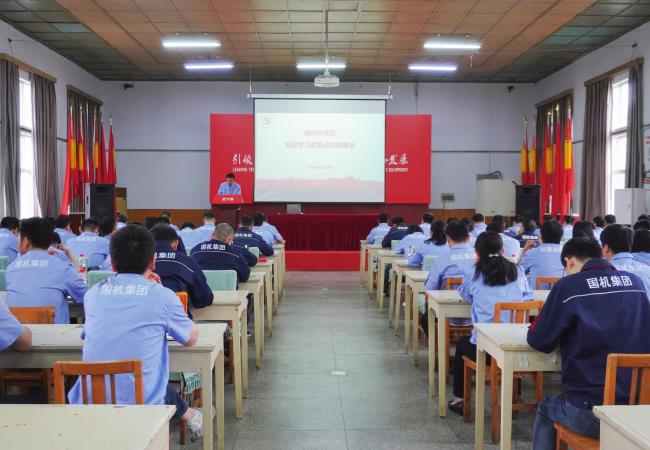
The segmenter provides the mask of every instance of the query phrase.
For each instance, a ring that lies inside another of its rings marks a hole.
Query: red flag
[[[66,164],[64,183],[64,190],[61,203],[60,214],[65,215],[69,214],[69,207],[76,193],[76,146],[73,123],[72,120],[72,109],[71,107],[68,120]]]
[[[100,178],[99,169],[99,145],[98,141],[99,135],[99,131],[97,125],[96,115],[95,113],[93,122],[94,122],[93,128],[94,128],[93,138],[92,155],[92,161],[90,173],[91,177],[91,181],[94,183],[99,183],[99,176]]]
[[[544,145],[542,163],[542,170],[540,176],[541,180],[542,208],[541,214],[543,214],[550,211],[550,205],[549,203],[551,191],[551,185],[553,162],[550,133],[551,123],[550,118],[547,121],[547,125],[545,128]],[[542,220],[543,216],[539,218]]]
[[[527,132],[526,119],[524,119],[524,138],[521,151],[521,159],[520,157],[521,165],[521,184],[530,184],[529,165],[528,161],[529,157],[528,152],[528,141]]]
[[[570,117],[570,111],[569,109],[566,122],[564,148],[564,160],[565,202],[569,211],[570,208],[575,181],[574,178],[572,145],[572,121]]]
[[[98,151],[99,169],[99,183],[106,183],[107,181],[106,153],[105,148],[105,143],[103,122],[104,121],[100,120],[99,137],[99,147]]]
[[[108,156],[108,178],[107,182],[110,184],[116,184],[116,170],[115,159],[114,140],[112,126],[112,119],[109,118],[109,133]]]
[[[83,199],[84,191],[84,185],[88,179],[88,175],[85,157],[85,143],[83,129],[83,115],[80,110],[80,119],[78,125],[77,157],[77,197]]]
[[[537,154],[536,143],[535,122],[533,125],[533,132],[532,143],[529,151],[528,158],[528,163],[529,181],[528,179],[529,184],[537,184]]]
[[[560,219],[566,214],[566,205],[563,200],[565,195],[564,182],[564,178],[563,147],[560,119],[558,110],[557,119],[555,122],[555,134],[554,157],[553,189],[552,200],[552,208],[553,214],[558,215]]]

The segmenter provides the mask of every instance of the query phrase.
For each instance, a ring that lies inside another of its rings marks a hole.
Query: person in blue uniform
[[[85,321],[82,335],[83,341],[82,361],[99,361],[129,359],[140,359],[142,364],[145,405],[176,405],[174,418],[186,421],[193,440],[202,435],[202,416],[200,411],[189,407],[168,383],[169,369],[169,359],[166,333],[181,345],[192,346],[198,341],[199,328],[190,320],[177,296],[172,291],[155,281],[157,277],[153,273],[155,243],[151,234],[146,228],[136,225],[129,225],[119,230],[112,238],[110,248],[112,262],[117,275],[93,286],[85,296]],[[118,376],[115,381],[116,404],[134,404],[133,376]],[[82,404],[82,384],[79,378],[67,396],[71,404]],[[92,398],[90,390],[87,397]]]
[[[7,349],[19,352],[26,352],[32,349],[32,335],[30,329],[22,325],[10,312],[6,303],[0,300],[0,351]]]
[[[104,237],[104,238],[109,240],[116,230],[116,220],[112,217],[104,217],[99,220],[99,233],[100,237]]]
[[[563,219],[563,226],[564,234],[563,239],[566,240],[570,239],[573,237],[573,233],[574,217],[571,215],[565,215]]]
[[[563,229],[561,224],[555,220],[548,220],[542,224],[541,231],[541,238],[539,244],[533,241],[529,241],[524,248],[519,263],[529,278],[529,282],[531,289],[536,289],[536,283],[537,277],[554,277],[561,278],[564,272],[564,268],[560,256],[562,248],[560,244],[563,236]]]
[[[55,220],[55,227],[54,231],[60,236],[62,244],[66,244],[69,240],[75,238],[76,236],[71,229],[71,221],[69,216],[65,215],[59,215]]]
[[[594,235],[596,239],[596,240],[600,241],[600,235],[605,227],[605,223],[604,219],[600,216],[597,216],[592,219],[592,223],[594,228]]]
[[[247,282],[250,276],[250,266],[244,256],[244,248],[233,246],[234,235],[234,231],[230,225],[225,223],[220,223],[215,228],[212,239],[198,245],[192,249],[191,254],[192,258],[198,263],[202,270],[235,270],[237,274],[239,282]],[[255,258],[256,257],[246,250],[245,253],[249,254]]]
[[[504,223],[501,221],[493,221],[487,226],[486,231],[492,231],[497,233],[501,236],[504,249],[504,257],[508,258],[515,261],[519,258],[521,251],[520,243],[515,239],[508,236],[504,233]]]
[[[214,215],[211,211],[208,211],[203,214],[203,225],[195,229],[193,233],[196,240],[198,244],[210,240],[213,233],[215,229],[216,223],[216,219]],[[187,248],[193,249],[195,246],[187,246]]]
[[[270,228],[264,226],[264,215],[260,213],[255,213],[253,216],[253,224],[252,231],[260,236],[268,246],[273,247],[275,240],[273,232]]]
[[[475,265],[466,271],[460,291],[461,298],[466,302],[471,304],[471,319],[473,324],[482,323],[492,323],[494,319],[494,307],[497,302],[507,299],[508,302],[520,302],[532,300],[534,295],[533,290],[529,287],[525,274],[521,268],[504,257],[502,236],[498,233],[488,230],[477,237],[476,244],[476,254],[478,258]],[[462,415],[463,411],[464,377],[464,369],[463,356],[476,360],[476,331],[473,329],[471,337],[464,337],[457,343],[454,364],[453,398],[448,405],[450,410]],[[502,322],[509,323],[509,317],[506,312],[501,318]]]
[[[93,269],[100,268],[105,261],[109,254],[109,240],[99,236],[99,224],[93,219],[86,219],[82,224],[81,229],[82,233],[78,236],[68,241],[67,243],[74,255],[79,259],[82,255],[88,258],[88,269]]]
[[[433,263],[425,282],[425,290],[441,290],[445,288],[447,278],[462,278],[467,270],[474,265],[476,258],[476,254],[473,248],[469,247],[469,233],[466,224],[460,221],[454,221],[447,224],[446,230],[447,242],[449,247],[449,251],[440,255]]]
[[[48,249],[48,253],[57,257],[66,263],[71,263],[74,267],[77,272],[79,271],[79,262],[74,255],[66,245],[62,244],[60,236],[58,233],[54,232]]]
[[[127,225],[128,220],[127,216],[124,215],[120,213],[118,213],[116,225],[116,229],[118,230],[122,228]]]
[[[164,210],[163,212],[162,210],[160,217],[169,220],[169,226],[177,232],[179,231],[178,225],[177,227],[172,221],[172,214],[170,211],[166,210]]]
[[[553,422],[559,422],[576,433],[599,438],[599,421],[592,412],[592,408],[603,403],[604,387],[607,358],[609,354],[650,354],[650,335],[647,328],[650,321],[650,304],[642,281],[632,273],[618,270],[601,256],[601,249],[596,241],[585,237],[569,240],[564,246],[561,254],[566,276],[553,287],[540,313],[529,329],[527,336],[528,345],[539,351],[549,354],[559,348],[561,355],[561,369],[564,392],[545,397],[538,407],[533,429],[533,449],[538,450],[552,450],[556,448],[556,433]],[[630,375],[619,373],[616,390],[616,404],[627,404],[630,387]]]
[[[431,224],[433,223],[434,219],[434,215],[428,212],[427,212],[423,214],[422,219],[420,225],[420,229],[421,227],[422,231],[427,238],[430,236],[431,232]]]
[[[181,230],[177,232],[177,234],[183,243],[185,249],[190,251],[199,243],[203,242],[201,234],[195,232],[195,226],[192,222],[187,222],[181,225]]]
[[[376,237],[382,237],[386,235],[390,230],[392,228],[388,224],[389,215],[382,213],[378,217],[378,225],[371,229],[366,239],[366,244],[374,244]]]
[[[402,239],[407,235],[408,231],[408,225],[404,221],[404,220],[401,216],[397,216],[392,219],[391,224],[392,224],[391,228],[388,232],[384,237],[382,241],[382,248],[391,248],[391,241],[396,240],[398,241]]]
[[[589,221],[581,220],[573,224],[572,234],[572,238],[581,237],[585,237],[595,239],[594,229],[592,223]]]
[[[233,245],[241,247],[247,250],[251,247],[257,247],[262,255],[267,256],[272,256],[274,253],[273,247],[268,245],[260,235],[252,231],[253,223],[253,218],[250,216],[242,216],[240,220],[240,226],[235,232]]]
[[[21,225],[19,251],[20,255],[8,268],[6,273],[7,295],[7,304],[11,307],[55,306],[55,324],[69,324],[69,310],[66,297],[70,296],[75,303],[82,303],[87,287],[71,262],[65,262],[59,257],[48,253],[48,249],[52,240],[53,228],[45,219],[35,217],[23,220]]]
[[[400,240],[398,245],[394,252],[397,254],[402,254],[408,257],[412,256],[415,252],[418,247],[428,238],[423,232],[419,225],[409,225],[406,236]]]
[[[218,190],[217,195],[241,195],[241,186],[235,182],[235,175],[232,173],[228,173],[226,176],[226,181],[221,184]]]
[[[483,215],[479,213],[472,215],[471,221],[472,223],[471,237],[475,239],[483,232],[487,229],[487,224],[485,223],[485,219]]]
[[[632,245],[631,248],[631,252],[635,260],[639,262],[650,266],[650,230],[643,229],[639,229],[634,232]]]
[[[616,216],[612,214],[608,214],[604,216],[605,227],[616,224]]]
[[[284,239],[283,238],[276,227],[268,222],[266,215],[263,212],[259,211],[253,215],[254,221],[256,215],[260,215],[261,219],[262,219],[262,223],[261,227],[271,233],[273,237],[274,242],[283,243]]]
[[[187,254],[186,246],[184,245],[183,241],[178,234],[177,229],[172,227],[169,216],[163,214],[160,217],[156,218],[155,222],[150,229],[150,232],[156,225],[161,225],[171,227],[176,233],[179,239],[178,240],[177,251]]]
[[[522,234],[522,230],[521,230],[524,225],[524,218],[520,215],[515,215],[512,222],[512,226],[508,227],[505,231],[505,233],[514,238]]]
[[[20,226],[20,221],[14,217],[6,216],[0,222],[0,256],[4,256],[8,257],[8,262],[10,263],[14,261],[18,255],[18,237]]]
[[[632,238],[632,230],[625,226],[618,224],[614,224],[605,228],[601,234],[601,240],[604,258],[608,260],[617,270],[634,273],[642,280],[647,292],[650,293],[650,266],[639,262],[635,259],[631,252]]]
[[[176,233],[171,227],[162,224],[154,227],[151,232],[156,243],[155,252],[155,272],[160,277],[162,285],[174,292],[186,292],[192,305],[196,308],[201,308],[212,304],[214,298],[205,276],[196,261],[185,253],[178,250],[179,239]]]
[[[532,219],[527,219],[520,228],[521,233],[512,237],[520,242],[520,247],[525,248],[527,241],[533,241],[538,242],[540,235],[538,232],[536,221]]]
[[[449,251],[449,247],[447,243],[446,229],[447,227],[445,223],[441,221],[435,221],[431,226],[431,231],[429,239],[425,240],[416,248],[414,253],[408,258],[408,264],[411,266],[420,266],[423,264],[425,256],[439,256]]]

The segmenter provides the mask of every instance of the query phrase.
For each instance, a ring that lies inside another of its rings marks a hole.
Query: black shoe
[[[457,413],[457,414],[462,416],[463,414],[463,405],[464,407],[463,401],[458,402],[453,404],[451,400],[448,404],[448,407],[450,411]]]

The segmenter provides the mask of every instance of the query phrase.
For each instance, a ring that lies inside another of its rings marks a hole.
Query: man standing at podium
[[[218,190],[217,195],[241,195],[241,186],[235,182],[235,175],[232,173],[228,173],[226,176],[226,181],[221,184]]]

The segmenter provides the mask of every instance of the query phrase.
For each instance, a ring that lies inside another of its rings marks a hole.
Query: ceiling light
[[[231,69],[235,66],[232,62],[222,61],[196,61],[194,62],[188,62],[184,64],[185,70],[226,70]]]
[[[409,64],[408,68],[413,71],[419,71],[442,72],[455,72],[457,69],[457,65],[453,64],[447,64],[425,63],[412,63],[414,64]]]
[[[480,42],[458,41],[438,40],[433,41],[429,41],[424,43],[424,48],[428,49],[449,50],[478,50],[482,47]]]
[[[218,40],[204,40],[172,39],[166,39],[162,41],[163,47],[168,48],[182,48],[186,49],[197,48],[214,48],[222,46]]]
[[[323,62],[316,62],[314,63],[299,63],[296,65],[297,69],[306,70],[319,70],[327,68],[330,69],[346,69],[346,63],[335,62],[331,62],[327,65]]]

